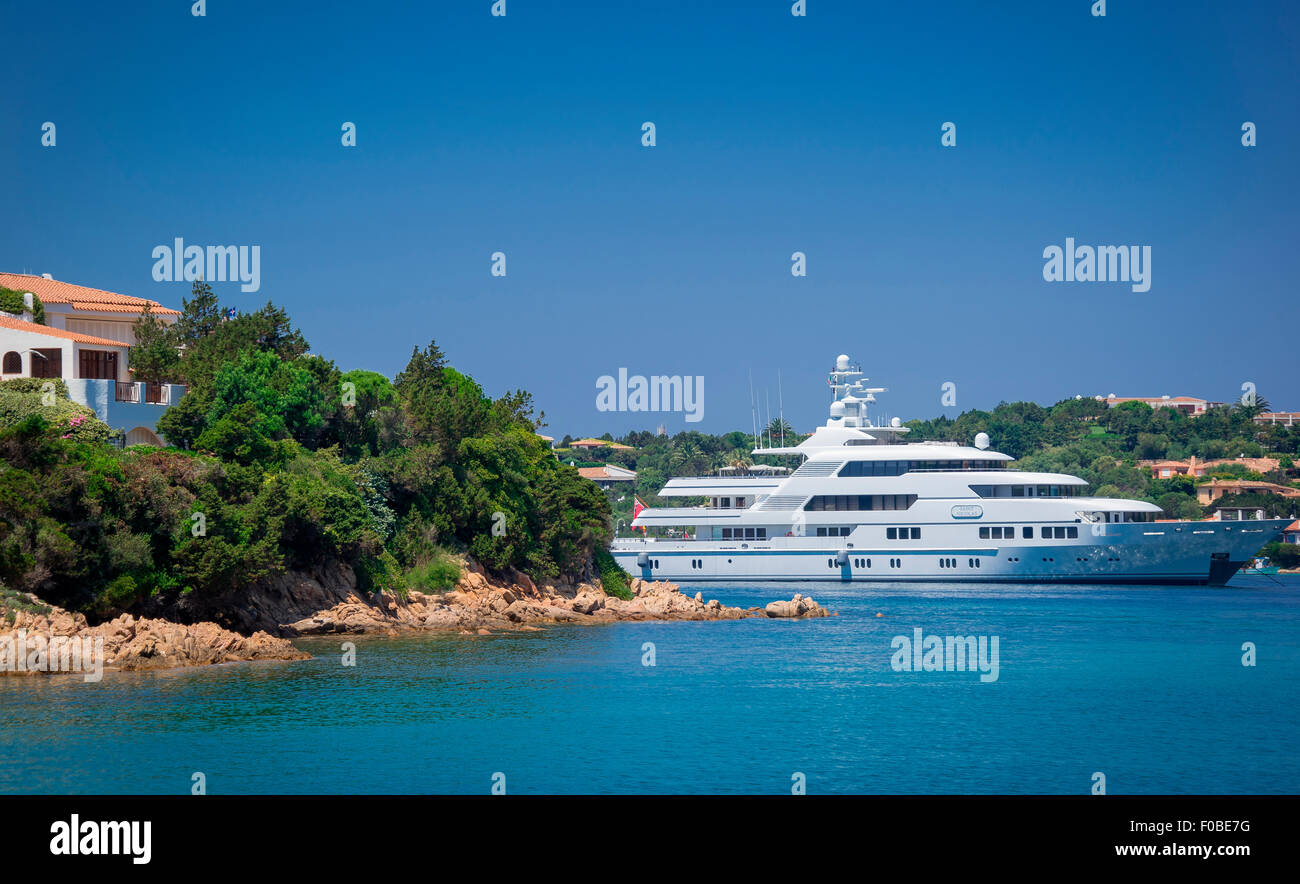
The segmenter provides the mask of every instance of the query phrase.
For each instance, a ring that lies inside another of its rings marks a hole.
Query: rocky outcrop
[[[151,618],[137,618],[127,613],[97,626],[90,626],[84,615],[44,604],[33,596],[27,596],[37,609],[11,611],[0,626],[0,660],[16,655],[16,649],[52,646],[56,638],[61,640],[76,639],[90,653],[91,648],[102,647],[102,656],[97,662],[103,669],[136,670],[197,666],[240,661],[309,659],[310,655],[297,649],[288,641],[260,631],[244,636],[209,622],[182,624]],[[0,665],[0,671],[14,672],[18,667]]]
[[[797,594],[790,600],[780,600],[769,603],[764,610],[768,617],[777,618],[824,617],[829,615],[829,611],[817,603],[811,598]]]
[[[439,595],[410,592],[404,600],[387,594],[364,595],[351,588],[332,605],[295,619],[275,623],[259,622],[260,627],[286,636],[424,630],[450,630],[468,632],[519,629],[559,623],[592,624],[622,621],[729,620],[765,615],[764,609],[728,607],[715,600],[705,600],[701,594],[686,596],[673,583],[630,580],[633,599],[625,600],[607,595],[598,584],[537,584],[526,575],[516,572],[504,578],[492,578],[472,562],[464,562],[461,579],[453,590]],[[297,599],[329,597],[331,590],[323,586],[302,587],[301,581],[312,579],[300,575],[278,579]],[[797,595],[780,614],[767,616],[816,617],[830,613],[810,599]],[[276,604],[263,602],[263,610],[274,610]]]
[[[802,594],[758,608],[728,607],[699,593],[687,597],[673,583],[630,580],[631,600],[607,595],[598,583],[537,583],[518,571],[504,577],[491,577],[471,561],[464,561],[458,585],[444,594],[408,593],[406,597],[358,591],[353,571],[341,563],[311,572],[292,572],[267,578],[224,600],[193,602],[168,610],[169,619],[126,614],[93,627],[83,617],[27,597],[22,607],[0,613],[0,650],[22,630],[29,636],[59,636],[103,641],[103,667],[124,670],[155,669],[241,661],[306,659],[310,656],[294,647],[286,638],[299,636],[427,631],[450,631],[477,635],[509,630],[535,630],[549,624],[596,624],[626,621],[686,621],[735,620],[751,617],[824,617],[830,612]],[[218,621],[174,622],[204,614]]]

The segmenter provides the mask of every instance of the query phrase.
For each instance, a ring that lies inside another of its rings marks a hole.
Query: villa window
[[[31,352],[31,377],[36,378],[59,378],[63,377],[62,364],[62,350],[57,348],[34,348]]]
[[[2,370],[4,374],[20,374],[22,370],[22,366],[21,355],[17,352],[11,351],[4,354]]]
[[[79,354],[79,377],[86,379],[117,379],[117,353],[108,351],[82,349]]]

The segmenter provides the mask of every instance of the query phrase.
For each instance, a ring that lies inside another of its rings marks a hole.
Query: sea
[[[60,794],[379,794],[1092,794],[1255,794],[1300,792],[1300,576],[1237,576],[1226,588],[934,584],[682,586],[745,608],[803,592],[836,613],[823,619],[608,624],[487,635],[339,636],[296,640],[313,658],[302,662],[238,664],[144,673],[105,673],[98,683],[75,675],[0,677],[0,792]]]

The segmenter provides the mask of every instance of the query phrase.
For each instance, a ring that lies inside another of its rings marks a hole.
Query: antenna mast
[[[781,440],[781,447],[784,447],[784,427],[785,425],[783,417],[783,400],[781,378],[781,372],[778,368],[778,398]]]

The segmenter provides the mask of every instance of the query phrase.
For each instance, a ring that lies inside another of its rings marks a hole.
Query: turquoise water
[[[488,636],[357,637],[357,666],[341,666],[340,638],[298,641],[317,657],[300,663],[243,664],[159,673],[109,673],[96,685],[72,676],[0,678],[0,792],[83,793],[187,793],[195,771],[205,774],[208,793],[488,793],[498,772],[510,793],[789,793],[795,771],[805,774],[808,793],[1087,793],[1094,772],[1104,772],[1109,793],[1297,793],[1300,781],[1300,577],[1238,577],[1230,588],[965,587],[957,586],[846,588],[836,584],[798,586],[841,616],[819,620],[607,625]],[[976,672],[896,672],[890,640],[916,627],[928,634],[998,636],[999,679],[984,684]],[[702,587],[707,596],[746,606],[793,594],[791,588]],[[1258,666],[1242,666],[1243,642],[1257,645]],[[655,666],[642,665],[646,642],[654,644]]]

